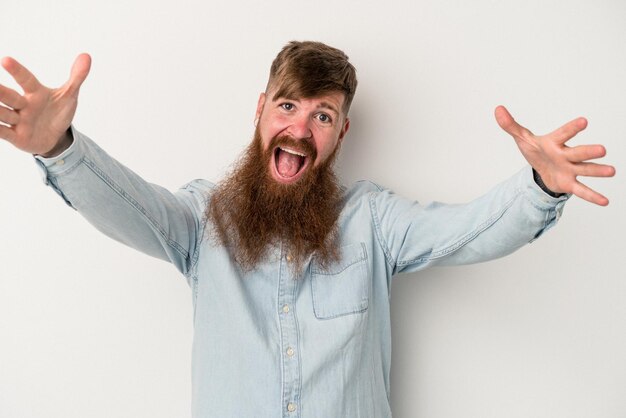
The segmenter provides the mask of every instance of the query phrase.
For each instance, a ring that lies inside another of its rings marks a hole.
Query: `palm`
[[[540,175],[545,185],[554,192],[574,194],[583,199],[604,206],[608,204],[608,199],[579,181],[577,176],[609,177],[615,174],[614,166],[593,163],[588,161],[602,157],[607,153],[603,145],[582,145],[574,147],[568,147],[565,143],[587,127],[587,121],[583,118],[578,118],[573,120],[547,135],[537,136],[516,122],[504,107],[500,106],[495,111],[496,120],[501,127],[514,138],[518,147],[527,161]]]
[[[24,91],[23,95],[0,85],[0,101],[11,109],[3,112],[0,116],[5,116],[0,120],[10,126],[1,127],[0,136],[6,139],[19,149],[34,154],[46,154],[56,146],[72,122],[77,106],[77,99],[80,86],[88,74],[91,59],[86,55],[81,55],[75,61],[70,78],[64,85],[56,89],[51,89],[40,84],[37,80],[28,70],[13,59],[6,58],[1,62],[5,68],[14,78]]]

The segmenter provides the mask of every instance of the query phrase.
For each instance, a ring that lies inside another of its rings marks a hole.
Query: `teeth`
[[[297,155],[302,157],[306,157],[306,154],[301,153],[291,149],[288,148],[278,147],[282,150],[288,153],[295,155]]]

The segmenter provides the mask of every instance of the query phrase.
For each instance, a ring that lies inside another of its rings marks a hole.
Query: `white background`
[[[85,51],[93,55],[93,69],[83,88],[75,125],[147,179],[174,189],[194,178],[218,180],[251,138],[257,95],[264,89],[271,60],[288,40],[320,40],[345,50],[357,68],[360,85],[351,113],[352,127],[344,144],[338,168],[345,183],[365,177],[421,201],[463,202],[478,196],[525,164],[512,139],[497,127],[492,111],[498,103],[506,105],[517,120],[537,133],[546,133],[577,116],[587,116],[590,126],[571,143],[604,143],[608,150],[606,161],[618,167],[616,178],[588,180],[612,200],[606,209],[572,198],[559,225],[538,241],[511,256],[487,264],[434,270],[396,278],[392,292],[393,322],[392,410],[397,418],[498,417],[623,418],[626,414],[626,268],[624,263],[626,138],[626,3],[621,0],[580,1],[413,1],[382,3],[378,1],[256,2],[145,1],[115,2],[3,0],[0,9],[0,55],[16,56],[48,86],[64,83],[76,54]],[[191,298],[186,282],[171,266],[128,249],[99,234],[42,183],[32,158],[0,140],[0,418],[61,417],[187,417],[190,409]],[[0,83],[15,86],[3,70]]]

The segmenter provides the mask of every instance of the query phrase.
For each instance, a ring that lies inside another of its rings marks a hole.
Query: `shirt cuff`
[[[33,155],[39,169],[43,181],[46,185],[50,185],[50,177],[54,177],[62,174],[70,170],[75,167],[81,162],[84,155],[84,147],[82,135],[72,126],[70,126],[73,139],[72,144],[60,154],[54,157],[46,158],[39,155]]]
[[[83,137],[72,125],[71,130],[73,141],[71,145],[59,155],[54,157],[46,158],[39,155],[34,155],[35,161],[40,172],[41,177],[45,185],[49,186],[64,200],[66,204],[75,209],[70,201],[65,195],[58,184],[57,177],[62,175],[77,167],[84,159],[86,147]]]
[[[561,194],[555,197],[548,194],[535,182],[533,170],[531,166],[527,166],[522,177],[524,193],[531,203],[538,207],[551,213],[552,213],[555,222],[561,217],[565,203],[571,196],[571,194]]]

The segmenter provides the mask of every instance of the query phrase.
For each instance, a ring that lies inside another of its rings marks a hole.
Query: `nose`
[[[299,115],[293,119],[289,127],[287,133],[295,139],[307,139],[311,137],[312,133],[310,127],[311,122],[308,115]]]

